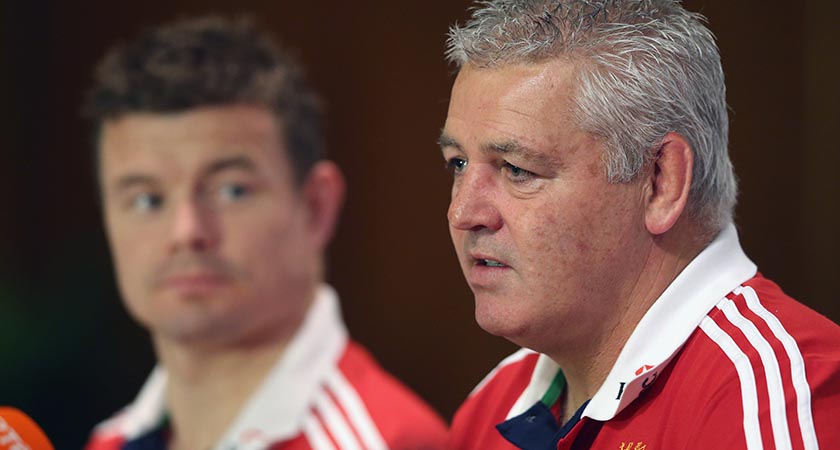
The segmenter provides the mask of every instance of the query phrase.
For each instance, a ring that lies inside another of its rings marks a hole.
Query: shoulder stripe
[[[361,450],[361,446],[351,430],[349,425],[333,401],[324,390],[319,390],[315,396],[314,401],[315,409],[324,420],[326,426],[340,448],[350,450]]]
[[[813,422],[810,391],[810,387],[806,377],[804,360],[795,339],[790,335],[775,315],[761,305],[756,292],[748,286],[734,290],[735,295],[743,295],[750,310],[763,319],[775,336],[782,344],[790,361],[792,380],[797,399],[797,414],[805,450],[817,450],[819,447]]]
[[[303,432],[312,449],[315,450],[336,450],[334,446],[327,435],[320,422],[311,411],[310,411],[303,420]]]
[[[497,374],[500,369],[517,362],[532,354],[536,354],[536,352],[532,350],[524,348],[521,348],[505,358],[484,377],[473,389],[468,396],[471,396],[479,391]]]
[[[741,331],[758,354],[764,369],[769,399],[769,407],[772,431],[776,450],[791,450],[792,448],[790,432],[788,428],[784,389],[778,360],[770,344],[754,324],[740,313],[732,300],[726,298],[717,307],[723,311],[726,318]]]
[[[755,380],[755,376],[748,358],[740,349],[731,337],[722,330],[710,317],[706,316],[701,322],[700,328],[710,339],[718,345],[734,365],[741,384],[741,390],[743,413],[743,421],[747,450],[763,450],[763,445],[759,426],[758,409],[758,398]]]
[[[388,448],[386,443],[374,421],[371,417],[361,398],[356,390],[341,372],[340,370],[334,369],[328,374],[326,380],[327,387],[334,394],[337,401],[347,414],[347,416],[360,437],[364,448],[371,450],[387,450]]]

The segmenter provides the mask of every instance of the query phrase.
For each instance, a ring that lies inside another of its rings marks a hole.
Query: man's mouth
[[[175,274],[167,276],[161,279],[159,286],[164,289],[177,291],[183,294],[189,294],[206,293],[213,291],[222,287],[230,281],[225,275],[215,272],[191,272],[189,273]]]
[[[498,261],[497,261],[490,259],[476,259],[477,265],[489,267],[507,267],[506,265]]]

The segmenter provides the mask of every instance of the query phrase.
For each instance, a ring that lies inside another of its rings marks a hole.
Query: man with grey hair
[[[470,395],[454,417],[450,439],[451,448],[509,449],[588,448],[619,450],[712,448],[729,449],[813,449],[840,444],[836,418],[840,412],[840,327],[792,299],[759,273],[740,247],[732,216],[737,189],[727,151],[728,127],[724,78],[716,45],[701,16],[688,12],[675,0],[494,0],[479,2],[469,23],[450,30],[447,57],[459,68],[439,146],[454,176],[448,219],[452,238],[464,275],[475,296],[475,317],[482,328],[524,347],[503,361]]]

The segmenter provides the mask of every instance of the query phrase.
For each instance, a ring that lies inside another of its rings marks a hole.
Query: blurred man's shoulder
[[[358,342],[350,340],[337,365],[338,370],[327,378],[326,387],[335,403],[349,420],[366,445],[381,443],[392,449],[410,449],[414,448],[439,449],[444,447],[447,431],[445,423],[435,410],[407,386],[380,366],[370,353]]]

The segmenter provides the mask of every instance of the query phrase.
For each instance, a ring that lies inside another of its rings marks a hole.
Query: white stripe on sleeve
[[[725,299],[718,306],[730,322],[743,332],[749,342],[759,354],[764,369],[769,399],[770,417],[776,450],[792,450],[792,445],[787,420],[784,389],[778,361],[770,344],[754,324],[741,314],[732,300]]]
[[[340,448],[348,450],[362,450],[349,425],[327,393],[322,388],[315,396],[315,408],[324,420],[326,426]]]
[[[388,450],[387,445],[378,428],[373,420],[355,388],[350,383],[338,369],[333,369],[327,376],[326,382],[328,387],[333,393],[361,438],[364,448],[368,450]]]
[[[336,450],[319,421],[310,411],[303,421],[303,432],[310,445],[313,450]]]
[[[700,327],[707,336],[718,345],[734,365],[740,381],[743,411],[743,423],[747,450],[762,450],[763,448],[758,417],[758,403],[755,376],[748,358],[738,347],[734,340],[719,327],[710,317],[706,316],[701,322]]]
[[[733,291],[737,295],[743,295],[750,309],[765,321],[775,336],[783,345],[790,361],[792,381],[797,398],[797,415],[805,450],[818,450],[819,447],[813,422],[811,404],[810,387],[806,377],[804,360],[795,340],[786,330],[777,317],[761,305],[756,292],[750,287],[746,286]]]

